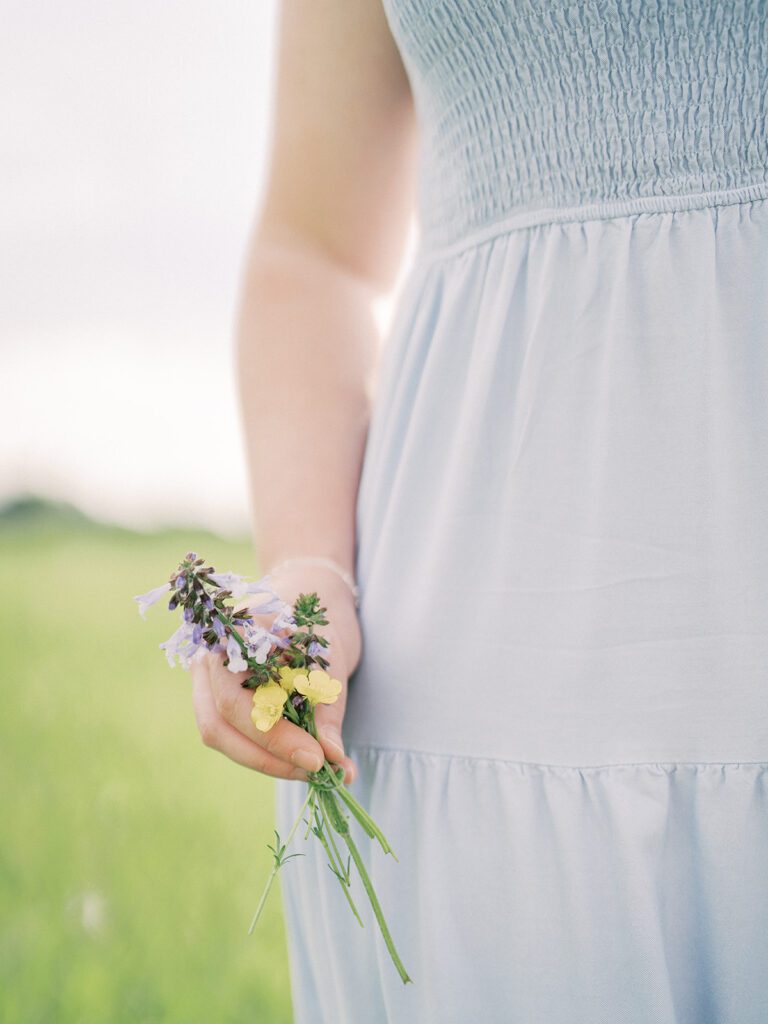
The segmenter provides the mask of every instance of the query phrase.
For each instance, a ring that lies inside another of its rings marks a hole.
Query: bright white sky
[[[162,523],[203,524],[225,533],[247,531],[248,517],[244,468],[233,379],[231,337],[241,260],[262,187],[270,125],[276,4],[271,0],[113,0],[69,0],[6,0],[0,44],[0,163],[2,167],[0,273],[0,501],[22,490],[70,500],[97,517],[144,527]],[[191,431],[198,395],[216,429]],[[392,307],[384,302],[378,311],[384,329]]]

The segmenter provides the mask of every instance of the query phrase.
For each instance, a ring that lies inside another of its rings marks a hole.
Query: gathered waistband
[[[501,235],[550,224],[602,220],[646,214],[687,211],[719,206],[768,200],[768,180],[737,187],[685,194],[660,194],[620,199],[611,199],[561,207],[542,207],[535,209],[517,209],[464,235],[461,239],[442,245],[433,244],[425,237],[420,238],[412,263],[421,265],[448,258],[491,241]]]

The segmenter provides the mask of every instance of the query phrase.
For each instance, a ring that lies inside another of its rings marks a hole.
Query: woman
[[[759,0],[659,0],[654,4],[508,0],[331,0],[282,4],[272,165],[244,284],[238,351],[242,400],[260,556],[285,598],[317,588],[332,622],[333,672],[346,683],[343,702],[325,708],[319,745],[285,722],[263,737],[250,725],[249,696],[215,660],[196,670],[195,702],[205,741],[238,762],[277,777],[279,828],[285,830],[303,800],[302,772],[343,753],[348,782],[391,840],[400,863],[367,850],[369,868],[412,985],[402,986],[369,914],[359,930],[317,845],[283,881],[297,1022],[545,1022],[549,1024],[755,1024],[768,1020],[768,263],[768,8]],[[418,246],[378,363],[372,304],[396,279],[412,198],[418,217]]]

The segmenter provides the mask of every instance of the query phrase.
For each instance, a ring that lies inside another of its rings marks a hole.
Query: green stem
[[[399,862],[391,846],[382,831],[370,815],[338,779],[331,769],[327,769],[326,773],[333,783],[338,793],[339,797],[343,800],[369,837],[377,839],[385,853],[391,854],[395,860]]]
[[[397,953],[380,905],[374,889],[356,845],[351,835],[348,822],[341,809],[336,803],[335,794],[328,790],[323,795],[327,797],[327,808],[330,820],[335,830],[344,840],[356,865],[391,957],[404,983],[411,981]]]
[[[356,845],[348,831],[342,834],[356,866],[368,896],[388,950],[401,978],[404,984],[411,981],[395,947],[374,889]]]
[[[309,807],[309,811],[306,831],[304,837],[307,840],[311,830],[312,817],[317,801],[317,795],[316,788],[310,784],[310,794],[308,798]]]
[[[320,792],[318,802],[323,820],[327,828],[328,839],[339,864],[342,872],[348,882],[350,876],[343,866],[343,862],[334,838],[334,830],[328,816],[325,804],[327,797],[324,792]]]
[[[390,853],[397,862],[398,860],[391,846],[378,825],[346,788],[343,782],[339,779],[327,759],[318,774],[324,773],[338,791],[339,795],[344,801],[369,837],[378,841],[385,853]],[[307,729],[316,740],[317,734],[315,716],[315,708],[312,704],[307,721]]]
[[[247,934],[251,934],[256,924],[264,906],[268,895],[275,877],[281,865],[281,861],[275,858],[275,862],[266,884]],[[285,842],[284,847],[287,849],[303,816],[305,810],[313,794],[312,788],[310,788],[306,798]]]
[[[339,867],[334,872],[340,883],[351,909],[359,923],[361,927],[365,927],[359,913],[348,889],[349,879],[345,871],[338,851],[336,851]],[[322,818],[320,818],[321,824],[318,828],[316,834],[320,840],[332,865],[334,860],[328,840],[329,839],[333,844],[335,850],[335,842],[332,837],[332,833],[329,825],[328,838],[326,836],[322,829]],[[346,884],[342,879],[341,874],[347,878]],[[322,812],[322,798],[319,802]]]

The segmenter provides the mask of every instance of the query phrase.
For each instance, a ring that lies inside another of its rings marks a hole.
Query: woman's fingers
[[[319,742],[328,760],[344,766],[347,774],[351,774],[350,782],[358,772],[352,760],[345,755],[342,734],[342,724],[345,711],[347,687],[344,681],[341,694],[333,704],[318,704],[315,709],[315,721]]]
[[[353,781],[357,774],[357,768],[353,760],[345,755],[342,733],[342,725],[346,709],[348,688],[347,673],[343,663],[340,641],[332,627],[328,627],[327,634],[331,645],[325,652],[329,662],[327,671],[330,676],[341,680],[342,690],[336,700],[330,704],[317,704],[315,708],[315,721],[319,741],[328,760],[334,763],[343,765],[345,769],[345,782]]]
[[[319,771],[326,757],[322,746],[305,730],[283,718],[265,733],[258,730],[252,720],[253,690],[242,688],[241,683],[249,673],[233,673],[223,665],[223,658],[218,655],[208,655],[209,680],[215,706],[221,718],[254,743],[258,744],[271,754],[283,760],[288,767],[298,767],[307,771]]]
[[[280,719],[266,733],[257,729],[251,717],[253,702],[253,690],[243,688],[240,684],[245,674],[234,674],[224,667],[220,657],[211,656],[209,666],[210,686],[216,708],[221,718],[250,740],[287,765],[301,768],[307,771],[318,771],[322,766],[324,758],[322,749],[315,739],[304,730],[284,719]]]
[[[220,752],[239,764],[270,776],[294,780],[307,780],[307,772],[287,762],[246,737],[235,727],[223,719],[217,709],[210,683],[210,674],[205,660],[194,660],[191,666],[193,685],[193,706],[198,728],[204,744]]]

